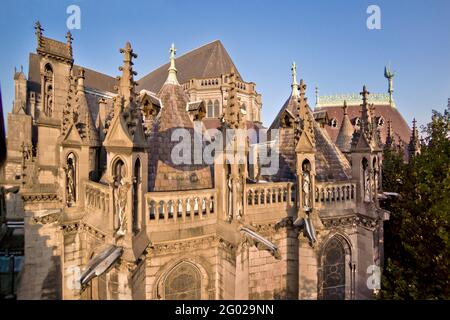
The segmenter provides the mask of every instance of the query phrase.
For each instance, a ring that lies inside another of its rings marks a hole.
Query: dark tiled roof
[[[392,126],[395,136],[397,142],[399,137],[406,145],[409,141],[411,132],[409,126],[400,113],[397,108],[394,108],[388,105],[375,105],[375,111],[374,113],[375,117],[383,116],[384,122],[381,128],[381,140],[384,144],[387,134],[387,122],[392,120]],[[322,107],[315,110],[320,111],[326,110],[330,119],[335,118],[338,122],[338,128],[334,128],[327,126],[326,129],[333,141],[336,141],[343,118],[343,111],[342,106],[335,106],[333,107]],[[347,110],[350,120],[354,123],[355,118],[360,117],[360,113],[361,107],[350,105]]]
[[[220,41],[218,40],[212,42],[178,57],[175,61],[177,70],[178,70],[177,75],[178,79],[181,84],[185,83],[189,80],[194,78],[198,79],[205,78],[219,77],[223,74],[228,74],[233,66],[237,70],[233,62]],[[169,67],[169,63],[167,63],[141,78],[138,82],[138,90],[146,89],[155,92],[159,92],[167,77],[167,71]],[[238,78],[242,79],[237,71]]]

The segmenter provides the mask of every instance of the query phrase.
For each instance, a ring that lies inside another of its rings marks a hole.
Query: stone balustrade
[[[146,212],[150,224],[160,223],[181,222],[185,222],[202,220],[210,218],[216,215],[217,205],[217,195],[215,189],[206,189],[202,190],[195,190],[179,192],[150,192],[146,194]]]
[[[188,90],[192,88],[219,87],[230,82],[228,78],[219,77],[217,78],[195,79],[190,80],[190,81],[183,84],[182,86],[184,90]],[[247,83],[240,81],[236,81],[236,87],[241,90],[249,92],[254,91],[254,84],[252,83]]]
[[[110,206],[111,192],[109,186],[91,181],[87,181],[85,184],[85,188],[84,192],[85,198],[85,207],[91,210],[97,211],[103,213],[108,213],[110,208],[108,207]]]
[[[283,205],[293,205],[295,202],[295,187],[294,183],[288,182],[278,182],[276,183],[268,183],[248,184],[246,187],[246,191],[247,207],[263,207]]]
[[[356,203],[356,184],[351,182],[325,182],[321,183],[316,183],[314,196],[315,200],[315,204],[316,208],[321,209],[326,209],[327,206],[334,207],[341,204],[346,206],[351,205]]]

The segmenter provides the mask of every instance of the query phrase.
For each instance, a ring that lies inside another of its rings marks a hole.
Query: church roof
[[[391,121],[396,141],[400,138],[403,142],[407,144],[410,138],[410,128],[398,110],[398,109],[387,104],[374,104],[374,113],[375,119],[382,119],[380,127],[381,142],[385,144],[388,129],[387,122]],[[327,111],[329,118],[337,120],[338,126],[335,128],[326,125],[326,129],[332,140],[337,142],[337,138],[340,127],[343,122],[343,113],[342,104],[339,105],[316,108],[317,111]],[[361,107],[358,105],[349,105],[347,110],[349,118],[352,123],[355,123],[355,119],[361,117],[360,111]]]
[[[316,165],[316,177],[318,181],[337,180],[348,180],[351,176],[350,163],[335,144],[327,133],[326,130],[320,127],[319,123],[313,120],[314,133],[316,140],[316,151],[315,155]],[[296,157],[295,148],[295,137],[293,128],[281,128],[281,116],[285,110],[289,111],[293,115],[297,115],[297,98],[291,95],[286,101],[280,110],[277,116],[270,127],[270,129],[280,129],[279,136],[279,172],[271,179],[283,181],[295,179],[295,161]]]
[[[185,83],[189,80],[194,78],[198,79],[205,78],[219,77],[223,74],[228,74],[233,67],[237,70],[234,64],[226,50],[220,41],[217,40],[188,52],[180,56],[175,59],[178,79],[181,84]],[[167,77],[167,71],[169,67],[169,63],[167,63],[138,80],[138,90],[146,89],[155,92],[159,92]],[[239,72],[236,71],[239,79],[241,78]]]

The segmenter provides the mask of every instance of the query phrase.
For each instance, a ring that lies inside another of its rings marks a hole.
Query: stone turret
[[[15,89],[15,97],[13,109],[13,113],[17,114],[18,113],[27,113],[27,79],[23,71],[23,67],[21,65],[21,70],[19,71],[15,71],[14,77]]]

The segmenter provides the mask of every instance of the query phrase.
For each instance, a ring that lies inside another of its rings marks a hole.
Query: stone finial
[[[73,39],[72,35],[70,31],[68,31],[66,35],[67,42],[67,46],[69,50],[71,57],[72,55],[72,43]]]
[[[117,77],[119,81],[118,90],[119,95],[123,96],[124,100],[133,100],[135,95],[135,87],[137,83],[134,80],[134,76],[138,75],[133,69],[133,58],[137,58],[137,54],[133,52],[130,42],[127,42],[124,48],[121,48],[119,52],[123,54],[123,65],[119,67],[119,71],[122,71],[122,76]]]
[[[179,85],[177,78],[177,70],[175,66],[175,61],[176,49],[174,43],[172,43],[172,45],[169,51],[170,53],[170,66],[168,70],[168,76],[166,82],[167,83],[172,84]]]
[[[344,100],[343,107],[344,116],[347,115],[348,115],[348,109],[347,102],[348,101]]]
[[[297,97],[298,97],[299,91],[298,92],[297,74],[297,67],[295,61],[292,64],[291,68],[292,74],[292,86],[291,84],[292,90],[292,96]]]

